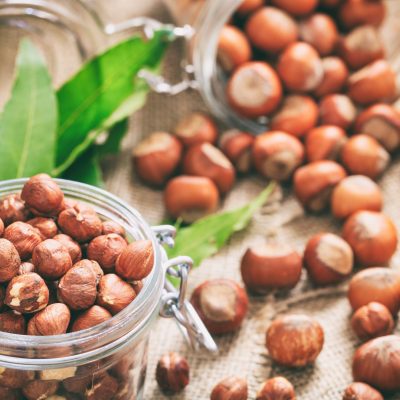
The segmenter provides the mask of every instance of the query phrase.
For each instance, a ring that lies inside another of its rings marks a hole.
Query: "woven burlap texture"
[[[144,398],[148,400],[160,400],[165,398],[158,389],[154,378],[157,361],[164,352],[177,351],[186,356],[191,367],[191,382],[184,392],[173,397],[178,400],[204,400],[209,398],[213,386],[220,380],[230,375],[237,375],[247,378],[249,383],[249,399],[254,399],[257,388],[265,379],[277,375],[283,375],[290,379],[295,386],[298,400],[327,400],[340,399],[344,389],[351,381],[351,361],[354,350],[359,344],[349,327],[351,310],[345,295],[346,283],[338,287],[319,289],[312,288],[303,273],[302,282],[291,292],[259,297],[251,297],[249,314],[241,330],[237,334],[216,338],[220,351],[217,356],[201,353],[195,354],[188,349],[174,322],[170,320],[159,319],[152,330],[146,386]],[[241,281],[239,269],[241,256],[248,246],[273,240],[291,244],[301,252],[310,235],[323,231],[340,233],[341,225],[328,215],[320,216],[305,215],[292,195],[290,187],[281,189],[281,200],[255,216],[251,225],[245,232],[235,235],[226,247],[191,273],[189,293],[204,280],[225,277]],[[192,110],[206,110],[197,92],[187,92],[173,98],[151,94],[145,108],[132,118],[130,133],[124,142],[122,154],[105,162],[107,189],[125,200],[138,209],[151,224],[157,224],[165,218],[161,192],[143,186],[137,179],[131,166],[130,151],[137,141],[151,132],[159,130],[172,131],[178,119]],[[324,328],[326,338],[324,348],[315,365],[304,369],[294,370],[279,367],[271,363],[264,345],[265,332],[271,320],[277,315],[286,312],[299,312],[311,315],[318,319]],[[400,229],[400,208],[398,204],[400,189],[400,162],[393,163],[380,181],[385,197],[385,212],[392,217]],[[254,198],[267,183],[256,177],[247,177],[238,181],[235,188],[224,201],[224,208],[229,209],[241,205]],[[173,48],[167,58],[164,73],[168,76],[178,78],[180,48]],[[155,15],[167,19],[167,15],[161,4],[156,0],[152,9]],[[391,43],[389,54],[394,60],[399,35],[386,41]],[[392,1],[388,20],[392,20],[400,13],[395,12],[396,2]],[[392,259],[392,267],[400,266],[400,254]],[[387,399],[400,399],[393,395]],[[385,36],[391,35],[386,28]]]

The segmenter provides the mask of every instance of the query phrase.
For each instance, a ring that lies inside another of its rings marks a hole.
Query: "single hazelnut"
[[[394,98],[397,91],[396,76],[394,70],[386,60],[378,60],[365,66],[360,70],[350,75],[348,82],[348,94],[354,101],[362,105],[366,105],[377,102],[390,100]]]
[[[158,186],[165,184],[168,179],[174,174],[181,160],[182,154],[182,145],[177,138],[166,132],[155,132],[143,140],[133,149],[132,154],[135,170],[139,177],[146,183]]]
[[[0,282],[7,282],[17,275],[21,262],[20,257],[17,250],[13,244],[13,243],[6,239],[0,239]]]
[[[345,85],[347,81],[349,74],[348,68],[341,58],[337,57],[327,57],[322,59],[323,75],[323,79],[314,91],[315,96],[322,97],[327,95],[336,93],[341,91]]]
[[[49,305],[44,309],[33,316],[29,322],[27,331],[28,335],[41,336],[60,335],[66,333],[70,322],[71,316],[70,310],[65,304],[59,303],[55,303]]]
[[[180,218],[187,223],[191,223],[200,218],[212,213],[217,209],[219,202],[219,192],[214,182],[210,179],[205,177],[191,176],[179,176],[169,181],[164,192],[164,202],[167,210],[170,215],[175,218]]]
[[[241,5],[237,8],[236,12],[241,16],[246,16],[264,5],[264,0],[242,0]]]
[[[43,240],[53,238],[56,234],[57,236],[58,228],[54,220],[50,218],[38,217],[32,219],[27,221],[27,223],[31,225],[39,231],[41,235]]]
[[[384,2],[381,0],[349,0],[342,2],[338,16],[341,23],[345,28],[352,28],[361,25],[369,24],[377,26],[381,24],[385,18],[386,10]]]
[[[364,382],[382,391],[400,391],[400,336],[389,335],[370,340],[357,349],[354,355],[353,362],[353,376],[356,381]]]
[[[378,60],[384,57],[384,49],[382,41],[376,28],[370,25],[365,25],[356,28],[341,40],[339,46],[339,51],[342,57],[351,69],[359,69],[376,60]]]
[[[288,95],[283,101],[282,105],[275,115],[271,118],[270,129],[273,130],[283,131],[298,137],[303,137],[308,131],[317,125],[319,109],[315,101],[310,96],[294,95]]]
[[[180,140],[187,147],[204,143],[209,143],[213,144],[217,141],[218,132],[215,123],[211,117],[201,112],[193,112],[179,121],[175,129],[175,134]]]
[[[46,174],[40,174],[30,178],[25,184],[22,190],[21,195],[22,200],[24,200],[27,206],[31,209],[34,214],[46,216],[54,216],[58,214],[62,207],[64,198],[63,192],[55,181],[51,177]]]
[[[190,370],[189,365],[185,358],[178,354],[173,352],[171,352],[162,356],[158,362],[156,370],[156,379],[159,386],[163,392],[170,394],[178,393],[184,389],[189,383],[189,378]]]
[[[226,131],[221,135],[219,142],[219,146],[221,150],[233,164],[239,173],[247,173],[251,170],[252,164],[251,155],[251,151],[255,138],[252,134],[234,129]]]
[[[116,261],[118,257],[127,245],[126,240],[117,234],[110,234],[108,235],[102,235],[97,237],[90,242],[87,250],[87,254],[88,258],[97,261],[101,267],[105,270],[110,270],[114,268]]]
[[[102,222],[102,234],[105,235],[113,233],[118,234],[124,238],[126,233],[124,227],[117,223],[117,222],[111,220],[107,220]]]
[[[74,264],[80,260],[81,260],[82,256],[82,252],[80,247],[78,243],[73,240],[70,236],[63,234],[59,234],[53,237],[53,239],[57,241],[63,245],[68,251],[70,255],[73,264]]]
[[[58,295],[59,299],[73,310],[83,310],[92,306],[96,302],[97,292],[98,276],[93,268],[88,267],[85,263],[77,263],[70,269],[67,272],[60,280],[58,286]]]
[[[113,377],[108,374],[102,374],[99,378],[95,380],[91,386],[86,391],[84,397],[87,400],[106,400],[113,399],[118,390],[119,385],[117,380]]]
[[[29,216],[29,211],[26,207],[24,201],[22,201],[19,194],[11,194],[0,200],[0,217],[6,226],[14,222],[21,221],[23,222],[28,220]]]
[[[22,389],[22,391],[27,400],[33,400],[48,399],[48,397],[56,393],[60,384],[56,381],[50,381],[34,380],[27,383]]]
[[[304,157],[304,149],[302,144],[298,139],[291,135],[281,131],[268,131],[256,137],[253,147],[253,159],[255,167],[260,174],[267,178],[282,181],[290,179],[294,171],[302,164]]]
[[[362,340],[368,340],[374,338],[391,334],[394,328],[394,323],[392,315],[386,306],[376,302],[372,302],[359,308],[352,316],[351,323],[352,328],[356,335]]]
[[[217,279],[207,281],[196,288],[191,297],[191,302],[211,334],[218,335],[233,332],[239,329],[246,315],[248,308],[248,298],[245,290],[234,281],[229,279]]]
[[[83,259],[74,264],[74,267],[77,267],[90,269],[95,273],[96,277],[96,282],[97,284],[101,281],[99,280],[104,276],[104,272],[103,270],[100,266],[97,261],[93,260]]]
[[[344,168],[335,162],[327,160],[313,162],[298,169],[297,170],[294,175],[294,187],[296,196],[305,208],[314,212],[320,212],[326,209],[330,202],[331,194],[333,189],[346,175]]]
[[[19,390],[15,389],[8,388],[0,386],[0,398],[3,400],[19,400],[20,398],[20,394]]]
[[[302,22],[300,24],[300,38],[305,42],[311,45],[323,56],[330,55],[335,49],[339,39],[339,33],[334,20],[329,15],[321,13],[315,13]]]
[[[85,311],[76,318],[71,328],[71,332],[76,332],[82,330],[88,329],[95,326],[100,324],[112,318],[112,315],[105,308],[95,305]]]
[[[81,395],[85,393],[88,388],[93,385],[93,383],[96,378],[95,372],[97,368],[93,368],[93,364],[86,364],[78,367],[74,372],[74,374],[63,379],[62,384],[63,388],[68,392],[68,394],[74,393],[78,395],[81,400]]]
[[[309,131],[306,137],[305,144],[305,150],[308,162],[311,162],[323,160],[329,160],[338,161],[343,146],[347,140],[346,132],[340,127],[332,125],[322,125],[324,126],[317,127]]]
[[[28,371],[12,369],[8,368],[0,367],[0,387],[6,387],[12,389],[18,389],[22,388],[25,384],[34,379],[35,375],[35,371]]]
[[[247,381],[239,377],[232,376],[224,379],[217,384],[212,391],[210,398],[210,400],[248,400],[248,388]]]
[[[320,324],[314,319],[306,315],[287,315],[276,319],[272,322],[266,333],[266,346],[272,359],[278,363],[286,366],[295,367],[302,367],[314,362],[323,348],[324,340],[324,332]]]
[[[49,291],[43,279],[37,273],[27,273],[29,274],[19,275],[13,278],[8,284],[6,292],[5,304],[12,309],[21,313],[33,313],[39,311],[47,306],[49,299]]]
[[[268,115],[276,110],[282,98],[282,86],[279,78],[274,69],[268,64],[264,62],[259,62],[253,61],[241,65],[234,71],[229,80],[227,86],[227,95],[229,103],[234,110],[243,116],[253,118]]]
[[[292,44],[284,50],[280,56],[277,67],[278,73],[287,89],[290,91],[303,92],[307,92],[315,90],[320,84],[323,78],[323,68],[321,58],[315,49],[307,43],[301,42],[297,42]]]
[[[59,226],[64,233],[70,236],[77,241],[81,243],[90,241],[97,236],[101,235],[102,229],[102,222],[94,210],[90,207],[79,203],[72,208],[68,208],[61,212],[58,218],[58,222]]]
[[[136,294],[132,287],[126,282],[121,279],[118,275],[112,274],[106,274],[100,281],[98,289],[97,304],[106,309],[112,314],[114,315],[118,313],[128,306],[135,298]]]
[[[377,302],[382,304],[388,308],[392,313],[394,315],[396,315],[400,309],[400,299],[399,295],[400,291],[400,274],[391,269],[382,267],[376,267],[363,270],[354,275],[350,282],[348,290],[348,298],[353,309],[357,311],[360,307],[365,306],[372,302]]]
[[[295,16],[303,16],[308,14],[315,10],[318,4],[318,0],[296,0],[295,2],[292,0],[273,0],[272,3],[286,11]]]
[[[333,191],[331,201],[331,208],[333,215],[337,218],[346,218],[355,212],[363,210],[376,211],[381,211],[383,204],[383,198],[381,190],[377,184],[368,177],[361,175],[353,175],[343,179],[335,188]]]
[[[252,54],[251,46],[245,34],[240,30],[234,26],[230,25],[225,25],[222,29],[219,36],[217,58],[218,56],[218,61],[224,70],[230,72],[245,62],[250,61]]]
[[[364,383],[360,382],[354,382],[347,387],[344,393],[342,400],[384,400],[383,396],[376,390],[370,386]]]
[[[296,41],[298,37],[298,28],[294,19],[283,10],[273,7],[263,7],[252,14],[248,20],[245,28],[247,36],[252,44],[256,47],[267,52],[276,53],[280,52],[290,44]]]
[[[183,170],[186,175],[205,176],[214,181],[220,192],[220,193],[225,194],[231,190],[235,181],[235,171],[233,165],[229,160],[219,149],[208,143],[203,143],[189,148],[183,160]]]
[[[45,240],[35,247],[32,257],[32,261],[36,268],[36,270],[43,278],[51,280],[56,280],[62,277],[72,266],[72,261],[67,248],[58,241],[53,239]]]
[[[13,311],[7,311],[0,314],[0,332],[4,332],[24,335],[26,332],[26,325],[24,317],[20,314],[16,313]]]
[[[262,385],[258,391],[256,396],[256,400],[295,400],[296,397],[293,385],[286,378],[278,376],[267,380]]]
[[[355,124],[355,130],[371,136],[378,140],[386,150],[392,152],[400,147],[400,114],[393,106],[386,104],[376,104],[361,112],[357,118]]]
[[[323,97],[319,106],[319,112],[320,120],[321,124],[326,125],[332,125],[340,127],[344,129],[348,129],[352,125],[355,120],[357,114],[357,110],[351,99],[347,96],[343,94],[333,94]]]
[[[291,289],[299,282],[302,270],[302,259],[298,252],[291,247],[282,243],[272,243],[264,246],[254,246],[247,249],[241,261],[241,270],[242,278],[247,288],[253,292],[262,293],[272,289]]]
[[[331,233],[321,233],[311,237],[307,243],[304,255],[304,263],[310,277],[315,284],[322,285],[330,284],[339,282],[346,278],[352,272],[354,260],[352,248],[340,237]]]
[[[17,221],[13,223],[6,228],[3,237],[8,240],[14,245],[18,252],[21,260],[26,260],[31,258],[33,251],[36,246],[42,242],[42,237],[40,233],[37,229],[26,223]]]

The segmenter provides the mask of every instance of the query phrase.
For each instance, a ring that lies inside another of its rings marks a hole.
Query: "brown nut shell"
[[[322,59],[322,65],[324,74],[322,80],[314,92],[315,96],[320,97],[340,92],[346,84],[349,74],[348,68],[341,58],[337,57],[326,57]]]
[[[347,387],[343,395],[342,400],[384,400],[383,396],[376,390],[369,385],[361,382],[354,382]]]
[[[88,329],[95,326],[100,324],[112,318],[112,314],[104,308],[97,305],[92,306],[92,307],[85,311],[76,318],[72,326],[71,331],[72,332]]]
[[[224,379],[217,384],[213,389],[209,400],[248,400],[248,388],[247,381],[239,377],[232,376]]]
[[[119,387],[117,379],[116,379],[108,374],[104,374],[97,378],[93,383],[86,391],[84,396],[86,400],[106,400],[113,399],[117,392]]]
[[[23,387],[27,382],[34,379],[35,375],[35,371],[28,371],[12,369],[8,368],[0,367],[0,387],[6,387],[12,389],[19,389]]]
[[[266,380],[259,389],[256,396],[256,400],[295,400],[296,397],[293,385],[284,377],[279,376]]]
[[[26,332],[26,323],[24,317],[20,314],[16,313],[12,311],[7,311],[0,314],[0,332],[4,332],[17,334],[24,335]]]
[[[70,310],[65,304],[59,303],[55,303],[49,305],[44,309],[33,316],[33,318],[29,321],[28,326],[28,335],[42,336],[57,335],[66,334],[70,322],[71,316]]]
[[[22,392],[27,400],[31,400],[50,399],[57,391],[60,384],[56,381],[50,381],[34,380],[29,382],[22,388]]]
[[[82,252],[80,247],[78,243],[73,240],[70,236],[63,234],[59,234],[53,237],[53,239],[61,243],[68,251],[72,260],[73,264],[77,263],[82,257]]]
[[[251,13],[260,8],[264,5],[264,1],[262,0],[243,0],[240,5],[236,10],[237,14],[240,16],[246,16]]]
[[[367,24],[378,26],[383,22],[386,14],[386,7],[383,1],[379,0],[347,0],[340,5],[338,17],[341,23],[345,28],[352,28],[356,26]]]
[[[12,194],[7,196],[0,200],[0,217],[3,221],[6,226],[14,222],[20,221],[24,222],[28,220],[30,214],[19,194]]]
[[[6,282],[10,280],[17,275],[21,262],[18,252],[13,243],[6,239],[0,239],[0,282]]]
[[[123,237],[125,237],[126,232],[123,226],[116,222],[111,220],[107,220],[102,222],[102,234],[105,235],[113,233],[118,234]]]
[[[356,117],[357,113],[356,107],[348,96],[341,94],[333,94],[323,97],[319,105],[319,109],[320,123],[323,125],[332,125],[347,129],[353,124]]]
[[[271,2],[278,7],[286,11],[295,16],[303,16],[308,14],[314,11],[318,4],[318,0],[295,0],[297,1],[289,0],[274,0]]]
[[[54,220],[50,218],[38,217],[32,219],[27,221],[27,223],[31,225],[39,231],[42,236],[43,240],[53,238],[56,234],[57,236],[58,228]]]
[[[158,362],[156,370],[156,380],[162,391],[168,394],[173,394],[182,391],[189,383],[189,378],[190,370],[189,365],[185,358],[178,354],[171,351],[170,353],[163,355]]]

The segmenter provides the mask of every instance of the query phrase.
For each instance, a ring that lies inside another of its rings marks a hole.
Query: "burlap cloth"
[[[165,399],[157,387],[154,377],[157,360],[166,351],[179,351],[187,357],[191,367],[191,382],[184,392],[172,398],[176,399],[199,400],[208,399],[213,386],[221,379],[230,375],[239,375],[248,379],[250,391],[249,399],[254,399],[257,388],[266,378],[281,374],[293,381],[299,400],[321,400],[340,399],[344,389],[351,381],[351,361],[353,353],[359,343],[348,326],[351,310],[345,295],[346,283],[341,286],[315,290],[308,282],[304,273],[301,283],[289,293],[251,298],[250,312],[239,333],[216,339],[221,352],[217,356],[201,353],[195,354],[188,349],[174,322],[169,320],[159,319],[156,323],[151,335],[149,362],[144,399],[149,400]],[[290,186],[282,189],[282,200],[273,207],[258,214],[247,231],[236,235],[224,249],[192,272],[190,276],[190,291],[200,283],[207,279],[226,277],[241,281],[239,269],[241,256],[248,245],[273,239],[292,244],[301,252],[308,237],[321,231],[340,232],[341,225],[328,215],[320,216],[305,215],[291,194]],[[197,93],[189,92],[173,98],[151,94],[145,108],[132,118],[130,133],[124,142],[122,154],[105,162],[107,188],[137,208],[151,224],[156,224],[163,220],[164,214],[161,191],[152,190],[140,184],[134,174],[130,161],[130,151],[137,141],[154,130],[172,130],[178,119],[192,110],[205,110],[204,106]],[[298,370],[283,369],[271,363],[264,345],[265,332],[270,322],[278,313],[289,312],[304,312],[317,318],[324,327],[326,338],[325,346],[314,366]],[[385,195],[385,212],[392,217],[400,229],[400,208],[399,204],[400,182],[400,161],[395,161],[380,181]],[[224,208],[236,207],[252,199],[267,183],[257,177],[247,177],[238,181],[235,188],[224,201]],[[391,59],[395,61],[399,42],[398,30],[392,33],[385,27],[384,32]],[[180,55],[180,48],[174,48],[168,56],[165,74],[174,76]],[[387,25],[395,26],[400,2],[392,0],[390,4],[389,20]],[[155,1],[149,11],[159,17],[168,18],[167,14],[160,2]],[[392,267],[400,266],[399,253],[392,259]],[[400,399],[400,396],[392,396],[387,399]]]

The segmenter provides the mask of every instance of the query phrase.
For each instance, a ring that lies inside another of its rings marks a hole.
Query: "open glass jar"
[[[139,400],[143,398],[143,388],[146,371],[149,330],[158,315],[176,318],[184,335],[193,346],[202,345],[211,351],[216,351],[216,346],[189,303],[185,299],[186,279],[192,261],[187,257],[179,257],[168,261],[162,245],[173,245],[174,227],[162,226],[150,228],[138,212],[113,195],[100,189],[71,181],[57,180],[66,197],[88,204],[93,207],[103,220],[113,220],[125,228],[128,240],[148,239],[152,242],[154,253],[154,266],[150,275],[146,278],[142,289],[134,301],[122,311],[109,320],[97,326],[78,332],[52,336],[27,336],[0,332],[0,400],[48,399],[58,400]],[[12,194],[21,192],[25,179],[0,182],[0,198]],[[169,274],[180,280],[180,290],[176,290],[165,278]]]

